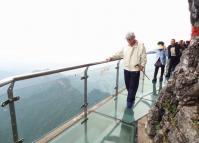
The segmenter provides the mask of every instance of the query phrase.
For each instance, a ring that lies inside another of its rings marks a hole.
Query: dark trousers
[[[161,65],[160,67],[159,66],[155,66],[154,79],[156,79],[158,73],[159,67],[160,69],[161,67],[161,76],[160,77],[162,78],[164,73],[165,65]]]
[[[167,74],[168,77],[170,77],[171,72],[174,71],[176,66],[179,62],[180,61],[178,57],[176,56],[174,56],[170,58],[169,66]]]
[[[135,96],[138,88],[139,82],[140,72],[138,71],[130,71],[124,70],[124,76],[126,88],[128,92],[127,98],[127,102],[134,102],[135,100]]]

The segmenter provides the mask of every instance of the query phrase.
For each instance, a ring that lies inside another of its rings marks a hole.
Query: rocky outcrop
[[[159,98],[150,111],[148,115],[147,124],[147,130],[146,128],[147,133],[152,139],[154,143],[199,143],[199,0],[188,0],[190,13],[190,18],[192,26],[191,43],[189,47],[183,53],[179,63],[174,72],[172,76],[165,87],[161,90]]]
[[[198,81],[199,77],[199,48],[194,48],[196,47],[192,46],[187,49],[184,52],[180,62],[176,68],[171,78],[168,82],[166,86],[161,90],[159,98],[152,109],[150,111],[148,115],[147,134],[152,138],[155,143],[169,142],[174,143],[199,143],[199,85]]]

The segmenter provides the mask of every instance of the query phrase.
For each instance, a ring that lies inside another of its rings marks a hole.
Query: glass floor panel
[[[116,120],[102,116],[96,113],[91,113],[88,117],[87,123],[81,124],[81,121],[72,126],[65,131],[54,139],[49,142],[50,143],[134,143],[135,129],[135,127],[131,125],[126,124]]]
[[[149,100],[146,98],[151,99],[149,98],[155,95],[146,94],[148,95],[143,95],[139,94],[136,99],[135,106],[131,109],[127,109],[126,106],[126,91],[123,91],[117,98],[113,98],[110,100],[106,102],[100,107],[88,115],[88,121],[82,124],[81,125],[82,120],[79,121],[67,129],[52,140],[48,142],[51,143],[134,143],[135,139],[135,131],[136,121],[142,117],[147,114],[153,102]],[[147,99],[142,99],[145,98]]]
[[[96,113],[98,113],[102,115],[105,115],[111,117],[115,119],[118,119],[128,123],[132,123],[137,120],[143,116],[148,113],[148,111],[153,103],[152,101],[139,98],[136,98],[136,100],[133,108],[131,109],[126,109],[126,94],[120,94],[115,100],[113,99],[109,101],[105,104],[96,110]]]
[[[159,96],[158,96],[160,91],[166,83],[166,81],[162,81],[164,82],[158,82],[154,84],[150,83],[152,84],[145,84],[145,87],[146,85],[148,89],[150,88],[150,90],[146,90],[143,91],[146,93],[142,94],[144,93],[138,94],[137,93],[136,98],[140,98],[154,102],[156,101]],[[122,94],[124,94],[123,92]]]

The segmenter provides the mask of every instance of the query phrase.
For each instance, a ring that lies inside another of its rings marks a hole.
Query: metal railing
[[[84,80],[84,103],[82,106],[82,107],[84,110],[84,120],[82,123],[86,122],[88,118],[87,116],[88,104],[87,99],[88,101],[87,85],[88,71],[89,67],[96,65],[102,64],[114,61],[118,61],[117,64],[116,71],[117,69],[116,75],[115,96],[119,95],[118,94],[119,82],[119,71],[120,63],[121,59],[116,59],[118,60],[106,61],[92,63],[76,66],[64,68],[57,69],[44,71],[21,75],[11,77],[1,80],[0,81],[0,87],[10,84],[7,90],[7,92],[8,100],[7,100],[2,103],[1,104],[2,107],[9,105],[9,109],[11,121],[12,128],[13,142],[16,143],[21,143],[25,140],[23,139],[19,139],[17,125],[15,109],[15,105],[14,102],[19,100],[20,98],[19,96],[15,97],[14,98],[13,91],[15,83],[15,82],[29,79],[38,77],[43,76],[54,74],[62,72],[69,71],[82,68],[85,68],[84,75],[81,79]]]

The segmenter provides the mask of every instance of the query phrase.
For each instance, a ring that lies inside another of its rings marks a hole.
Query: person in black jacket
[[[170,76],[172,71],[174,71],[175,68],[178,63],[179,63],[180,59],[180,50],[178,44],[175,43],[175,39],[171,39],[171,46],[170,44],[167,48],[168,54],[168,58],[169,62],[168,69],[166,76],[167,80]]]

